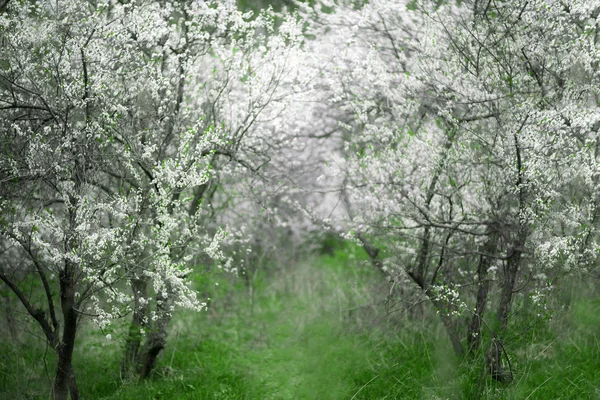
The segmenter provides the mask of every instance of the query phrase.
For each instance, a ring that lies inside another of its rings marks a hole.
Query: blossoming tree
[[[221,175],[257,173],[268,160],[268,152],[285,140],[260,125],[282,112],[297,77],[293,62],[301,36],[294,18],[284,19],[276,35],[273,31],[273,15],[266,13],[252,19],[227,2],[82,2],[9,2],[0,13],[0,97],[2,157],[0,163],[2,217],[0,227],[2,251],[0,278],[16,295],[32,318],[36,319],[58,358],[53,397],[59,399],[79,397],[72,361],[79,319],[90,316],[102,329],[114,319],[131,313],[132,321],[125,349],[123,372],[148,376],[161,349],[165,346],[170,318],[176,306],[200,311],[206,306],[189,286],[190,265],[203,254],[228,267],[227,258],[219,246],[227,235],[226,228],[215,225],[211,205]],[[24,286],[26,278],[37,277],[45,298],[30,297]]]
[[[548,275],[558,276],[572,269],[583,268],[596,257],[597,147],[598,114],[597,95],[598,64],[597,19],[600,3],[585,1],[556,2],[552,1],[460,2],[404,2],[376,0],[358,7],[354,2],[323,2],[323,6],[304,9],[312,20],[314,47],[344,49],[319,64],[324,70],[322,99],[333,106],[328,115],[337,117],[336,137],[344,147],[330,162],[331,181],[338,183],[340,198],[347,210],[345,230],[363,245],[375,264],[395,285],[408,278],[430,299],[443,321],[456,354],[478,348],[486,304],[496,299],[496,323],[490,327],[487,360],[492,377],[507,381],[513,377],[501,361],[506,353],[501,341],[510,319],[514,294],[527,286],[532,291],[546,287]],[[495,278],[496,269],[499,299],[487,298]]]

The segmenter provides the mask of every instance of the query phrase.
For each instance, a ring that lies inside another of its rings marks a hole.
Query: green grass
[[[122,382],[119,377],[121,327],[117,326],[111,333],[115,339],[108,341],[104,334],[86,326],[82,330],[75,361],[82,399],[397,399],[548,399],[599,399],[600,392],[600,301],[589,295],[574,298],[568,311],[560,313],[553,321],[537,323],[521,334],[515,326],[506,344],[515,372],[515,382],[507,387],[484,376],[480,359],[460,360],[454,356],[443,331],[427,306],[423,318],[386,314],[385,300],[386,286],[356,248],[337,249],[334,254],[299,263],[290,268],[273,269],[256,275],[251,289],[243,281],[217,273],[205,273],[195,281],[202,293],[214,299],[209,311],[204,313],[180,313],[174,318],[169,342],[152,377],[143,382]],[[45,348],[40,341],[29,340],[25,345],[15,346],[6,341],[1,341],[0,398],[20,399],[47,398],[48,380],[41,356]],[[46,361],[51,369],[55,362],[49,351]]]

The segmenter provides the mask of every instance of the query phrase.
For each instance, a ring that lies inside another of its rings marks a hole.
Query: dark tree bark
[[[48,321],[48,313],[34,307],[20,288],[4,274],[0,272],[0,280],[4,281],[19,299],[30,315],[38,322],[44,333],[49,345],[57,352],[58,360],[53,388],[53,399],[58,400],[66,400],[70,396],[72,400],[79,400],[79,392],[72,363],[73,353],[77,331],[78,314],[75,308],[75,295],[76,289],[75,278],[75,266],[68,262],[59,277],[60,293],[60,304],[63,315],[63,322],[62,337],[60,333],[60,327],[54,309],[54,305],[48,285],[43,285],[46,291],[50,310],[50,321]]]
[[[514,291],[516,279],[520,268],[522,255],[528,234],[525,227],[521,227],[518,233],[517,238],[508,252],[506,266],[504,270],[501,292],[501,297],[498,310],[499,331],[504,331],[507,327]]]
[[[61,341],[57,347],[58,361],[54,385],[54,398],[57,400],[66,400],[69,393],[72,400],[79,400],[79,393],[72,364],[73,353],[77,330],[77,313],[75,309],[75,283],[74,279],[75,267],[72,263],[67,262],[64,269],[60,275],[60,297],[61,305],[64,321],[64,326]]]
[[[480,257],[477,270],[477,280],[478,288],[474,313],[468,326],[467,336],[468,352],[476,352],[479,348],[481,337],[481,328],[485,311],[490,285],[487,275],[492,259],[489,255],[494,254],[497,249],[498,237],[496,233],[490,233],[482,249],[483,254]]]
[[[413,280],[423,291],[431,301],[439,315],[445,328],[452,345],[454,351],[457,356],[461,356],[464,351],[456,326],[455,322],[448,314],[448,305],[445,301],[441,300],[432,292],[431,287],[434,284],[437,277],[437,270],[433,275],[431,283],[428,282],[427,273],[427,268],[430,258],[432,229],[430,225],[425,225],[420,247],[415,267],[408,274]],[[428,213],[432,201],[435,195],[435,191],[450,150],[455,142],[457,135],[455,129],[450,129],[441,153],[441,158],[437,166],[428,188],[425,200],[425,209]],[[440,267],[443,262],[443,252],[440,258]],[[425,214],[425,218],[429,217]]]
[[[433,274],[432,282],[430,284],[427,275],[427,268],[431,255],[431,245],[432,225],[425,224],[423,229],[423,234],[420,240],[420,247],[416,257],[415,264],[407,273],[431,302],[438,313],[447,333],[454,351],[457,356],[461,356],[464,351],[455,322],[447,313],[449,307],[445,301],[441,300],[432,292],[431,287],[436,278],[437,272]],[[439,180],[448,157],[449,152],[457,138],[456,129],[450,128],[447,133],[447,137],[440,154],[440,159],[429,184],[425,197],[424,207],[421,211],[425,219],[429,218],[428,214],[436,189]],[[372,263],[390,282],[394,283],[394,277],[389,272],[385,270],[379,254],[379,249],[371,244],[362,234],[358,234],[357,236],[370,258]],[[352,219],[352,213],[346,197],[344,201],[350,217]],[[440,266],[443,262],[443,251],[440,260]]]
[[[520,230],[512,248],[510,248],[503,277],[501,291],[501,296],[497,314],[498,332],[490,344],[487,355],[487,361],[491,375],[495,379],[501,382],[507,383],[513,381],[513,375],[511,370],[506,370],[501,362],[505,353],[503,345],[502,336],[508,325],[515,285],[521,263],[522,254],[527,237],[527,231],[523,226]]]
[[[10,1],[11,0],[0,0],[0,13],[3,13],[7,8]]]
[[[494,379],[500,382],[505,383],[510,383],[513,379],[513,375],[511,367],[508,370],[502,366],[503,355],[505,355],[505,351],[503,346],[503,342],[497,338],[493,338],[490,343],[486,356],[487,361],[490,375]]]

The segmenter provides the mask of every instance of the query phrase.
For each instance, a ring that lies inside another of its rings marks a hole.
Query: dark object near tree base
[[[487,357],[487,363],[491,377],[499,382],[508,384],[508,383],[512,382],[513,378],[512,368],[510,366],[510,362],[504,350],[502,342],[494,337],[491,342],[488,350]],[[502,365],[502,358],[504,352],[509,365],[509,370],[505,369]]]

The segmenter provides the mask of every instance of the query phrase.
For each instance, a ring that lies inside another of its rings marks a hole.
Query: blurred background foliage
[[[285,7],[289,9],[295,8],[294,7],[295,0],[237,0],[237,4],[240,9],[247,10],[251,10],[255,12],[255,13],[261,10],[270,6],[274,9],[278,11]],[[313,0],[308,0],[306,1],[310,2]]]

